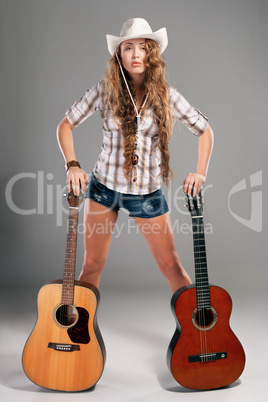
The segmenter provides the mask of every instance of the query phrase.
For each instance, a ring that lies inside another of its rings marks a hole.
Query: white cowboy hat
[[[113,55],[115,51],[119,44],[126,40],[130,39],[143,38],[151,39],[158,43],[160,47],[160,53],[163,53],[167,46],[168,42],[167,33],[166,28],[162,28],[155,32],[153,32],[150,26],[146,20],[142,18],[133,18],[126,21],[123,25],[119,37],[107,34],[106,36],[107,40],[108,49],[111,55]]]

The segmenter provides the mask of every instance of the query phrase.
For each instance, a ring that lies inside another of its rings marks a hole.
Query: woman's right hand
[[[82,169],[78,167],[70,167],[67,173],[67,184],[68,192],[70,192],[72,187],[74,195],[78,196],[80,193],[80,187],[83,194],[85,191],[85,187],[88,180],[88,176],[86,172]]]

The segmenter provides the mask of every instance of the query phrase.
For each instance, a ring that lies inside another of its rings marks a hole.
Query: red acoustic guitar
[[[75,267],[79,206],[83,200],[82,194],[75,196],[72,191],[68,194],[69,210],[68,235],[63,280],[55,280],[44,285],[40,290],[38,296],[38,318],[36,324],[25,345],[22,357],[22,362],[25,373],[31,381],[40,386],[54,390],[69,391],[79,391],[91,388],[96,384],[102,374],[105,361],[105,347],[98,327],[96,314],[99,300],[99,290],[91,284],[83,282],[75,281]]]
[[[187,203],[192,219],[194,254],[196,283],[179,289],[175,292],[171,300],[171,307],[177,323],[177,327],[169,346],[167,356],[167,362],[173,376],[178,383],[187,388],[200,390],[220,388],[232,383],[240,377],[245,365],[245,355],[242,345],[231,329],[229,323],[232,307],[232,301],[230,296],[223,288],[209,284],[208,277],[203,218],[203,204],[202,193],[195,197],[187,196]]]

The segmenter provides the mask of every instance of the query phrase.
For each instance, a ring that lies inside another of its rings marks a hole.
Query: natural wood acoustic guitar
[[[177,327],[169,346],[167,356],[167,362],[173,376],[178,383],[187,388],[200,390],[220,388],[229,385],[239,378],[244,369],[245,363],[245,354],[242,345],[230,327],[229,321],[232,308],[232,301],[230,296],[223,288],[209,284],[208,277],[203,215],[203,199],[201,191],[196,197],[186,195],[187,204],[192,220],[195,270],[195,284],[182,287],[175,292],[171,300],[171,307],[177,323]]]
[[[37,321],[24,347],[22,358],[23,369],[30,380],[37,385],[54,390],[69,391],[81,391],[94,387],[101,376],[104,368],[106,352],[105,347],[97,322],[97,309],[99,301],[99,290],[91,284],[75,280],[75,268],[79,207],[83,200],[82,194],[75,196],[72,191],[67,196],[69,204],[69,213],[67,242],[63,280],[55,280],[44,285],[40,290],[38,296],[38,314]]]

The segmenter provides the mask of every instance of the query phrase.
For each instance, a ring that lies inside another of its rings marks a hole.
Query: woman
[[[108,50],[112,56],[106,71],[105,78],[90,90],[66,112],[66,116],[57,127],[58,141],[66,163],[68,190],[72,182],[74,193],[78,195],[80,190],[85,191],[88,178],[86,172],[82,170],[74,152],[72,130],[99,108],[103,123],[103,139],[102,150],[95,165],[86,197],[84,218],[85,236],[85,251],[83,267],[79,279],[93,284],[99,287],[101,273],[105,265],[112,236],[112,229],[116,223],[120,207],[124,207],[134,219],[144,236],[159,268],[167,280],[172,292],[176,291],[179,287],[190,284],[191,280],[182,265],[177,253],[175,241],[167,205],[161,189],[161,175],[165,184],[169,184],[172,174],[169,164],[170,156],[168,146],[172,131],[172,120],[178,119],[198,137],[198,158],[196,172],[188,174],[183,183],[183,190],[190,194],[192,190],[194,195],[199,192],[206,177],[213,144],[213,133],[207,118],[189,104],[181,94],[167,84],[165,77],[165,65],[162,55],[167,45],[167,35],[165,27],[153,33],[147,21],[141,18],[134,18],[124,23],[119,37],[107,35]],[[101,231],[91,230],[98,227],[107,228]]]

